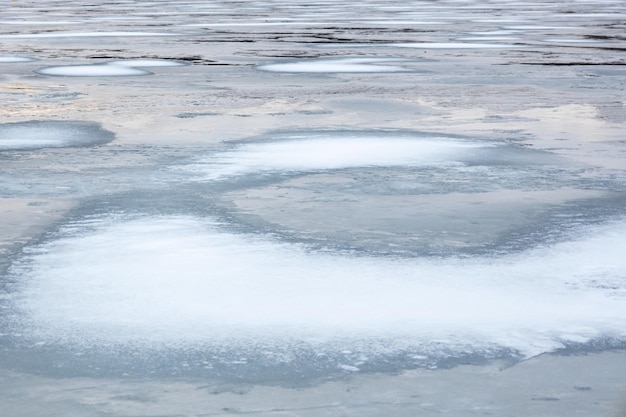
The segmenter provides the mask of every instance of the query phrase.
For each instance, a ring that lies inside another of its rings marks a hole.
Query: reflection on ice
[[[27,122],[0,124],[0,150],[11,150],[34,149],[54,147],[68,147],[89,146],[107,143],[114,139],[114,133],[103,129],[99,124],[91,122],[45,121],[31,121]]]
[[[330,59],[304,60],[295,62],[263,65],[258,67],[258,69],[274,72],[314,73],[364,73],[387,72],[408,72],[413,70],[404,67],[388,65],[378,65],[393,62],[406,62],[406,60],[398,59],[372,58],[344,58],[342,59]]]
[[[244,340],[251,347],[256,337],[275,345],[295,342],[329,344],[347,338],[370,340],[369,350],[392,352],[395,344],[427,347],[436,340],[447,351],[480,349],[484,345],[496,345],[530,355],[552,350],[568,343],[580,343],[603,336],[626,337],[626,288],[622,280],[626,270],[626,221],[621,220],[602,226],[590,227],[570,236],[570,241],[499,257],[393,259],[343,256],[309,252],[299,245],[274,242],[270,239],[221,231],[219,224],[186,216],[155,217],[123,219],[108,217],[67,225],[56,238],[29,250],[25,259],[11,270],[21,278],[12,295],[24,332],[37,340],[73,345],[128,344],[177,348],[207,343],[212,345]]]

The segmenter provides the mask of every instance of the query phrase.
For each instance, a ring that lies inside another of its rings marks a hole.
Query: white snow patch
[[[58,66],[43,68],[36,72],[43,75],[77,77],[89,77],[112,76],[130,76],[147,75],[152,73],[147,71],[135,68],[128,67],[120,65],[96,64],[89,65],[80,65]]]
[[[292,139],[269,142],[238,144],[233,150],[217,153],[201,159],[196,163],[182,167],[182,169],[201,174],[202,179],[221,179],[229,177],[254,173],[302,171],[313,171],[371,166],[417,166],[450,163],[456,157],[469,150],[497,146],[497,144],[452,139],[448,137],[412,138],[392,137],[388,138],[364,134],[348,137],[325,137],[301,139]]]

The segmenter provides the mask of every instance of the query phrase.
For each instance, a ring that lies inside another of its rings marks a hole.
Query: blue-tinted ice
[[[102,128],[100,124],[91,122],[71,121],[29,121],[23,122],[0,124],[0,151],[7,150],[21,150],[47,148],[78,147],[104,144],[113,140],[115,135],[111,132]]]
[[[494,170],[490,199],[498,199],[503,185],[511,192],[529,192],[530,182],[497,177],[499,166],[538,174],[551,167],[563,169],[564,161],[549,152],[532,150],[510,143],[410,132],[301,131],[285,132],[230,144],[226,150],[192,158],[193,163],[173,166],[169,173],[188,172],[198,175],[177,185],[189,188],[183,204],[168,209],[170,214],[151,215],[139,205],[140,195],[120,199],[108,214],[83,213],[26,251],[10,269],[9,297],[5,300],[15,314],[4,331],[21,336],[8,340],[6,360],[32,363],[32,357],[79,357],[80,367],[67,372],[96,375],[112,373],[208,375],[250,380],[305,378],[357,370],[385,370],[473,362],[499,357],[516,360],[567,347],[602,345],[619,346],[626,336],[626,288],[623,282],[626,221],[618,209],[607,218],[590,214],[587,226],[564,220],[561,231],[528,227],[528,220],[516,232],[519,240],[506,247],[474,240],[475,249],[484,246],[484,251],[463,252],[452,245],[435,257],[432,253],[384,256],[371,249],[352,253],[341,246],[341,239],[361,232],[347,230],[334,236],[328,246],[312,245],[303,237],[289,239],[239,222],[218,203],[212,209],[191,213],[189,204],[200,192],[215,197],[247,189],[250,196],[270,184],[285,185],[293,179],[305,190],[308,176],[359,175],[360,168],[381,174],[400,169],[437,173],[441,170],[458,179],[469,168]],[[428,221],[416,225],[434,230],[433,239],[442,241],[458,226]],[[131,372],[126,366],[103,366],[112,361],[122,364],[139,360],[143,364]],[[377,185],[361,178],[360,194],[372,192]],[[457,193],[476,194],[477,183],[457,187]],[[151,197],[146,204],[159,211],[160,201]],[[52,372],[43,358],[39,370]],[[439,172],[431,181],[448,181]],[[169,198],[178,198],[186,192],[180,190]],[[515,217],[506,211],[493,215]],[[557,206],[554,215],[567,213]],[[393,235],[394,228],[379,231]]]

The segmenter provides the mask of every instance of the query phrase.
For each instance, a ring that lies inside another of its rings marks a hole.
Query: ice
[[[404,67],[389,65],[378,65],[387,63],[400,62],[406,62],[406,60],[396,59],[374,58],[345,58],[341,59],[329,59],[307,60],[286,63],[272,64],[259,66],[258,69],[273,72],[317,73],[365,73],[388,72],[407,72],[412,70]]]
[[[101,128],[99,124],[91,122],[49,121],[31,121],[27,122],[0,124],[0,151],[7,150],[38,149],[52,147],[66,147],[89,146],[107,143],[114,139],[114,134]]]
[[[1,34],[0,39],[28,39],[51,38],[70,38],[111,37],[148,37],[171,36],[177,36],[182,35],[177,33],[155,32],[144,32],[136,31],[138,32],[122,31],[113,31],[111,32],[52,32],[28,34]]]
[[[228,232],[216,221],[185,216],[134,217],[108,216],[68,225],[56,238],[30,249],[24,260],[11,271],[23,278],[11,298],[25,332],[43,341],[77,345],[141,344],[177,347],[247,340],[269,337],[275,345],[295,341],[359,339],[370,340],[372,352],[398,344],[428,345],[435,339],[454,352],[458,345],[479,347],[491,343],[531,356],[560,347],[565,343],[586,341],[604,335],[626,337],[626,288],[621,280],[626,272],[626,219],[581,229],[568,236],[569,241],[536,247],[521,253],[496,256],[403,259],[360,257],[308,251],[303,245],[276,242],[269,237]]]
[[[416,135],[412,137],[398,133],[354,132],[317,132],[302,136],[295,134],[272,135],[279,140],[232,144],[234,149],[199,158],[196,162],[177,168],[196,173],[200,179],[215,180],[252,174],[302,172],[308,172],[359,167],[426,166],[446,166],[471,162],[475,164],[499,164],[498,157],[494,157],[493,151],[497,149],[509,164],[522,163],[530,165],[547,162],[556,163],[558,159],[548,154],[494,142],[482,141],[434,135]]]
[[[34,59],[25,57],[9,56],[0,56],[0,63],[18,63],[29,62],[34,61]]]
[[[89,77],[112,76],[130,76],[149,75],[151,72],[135,68],[119,65],[95,64],[91,64],[89,65],[75,65],[48,67],[37,70],[37,73],[44,75],[76,77]]]
[[[476,43],[448,42],[413,42],[411,43],[401,43],[391,44],[390,46],[406,48],[435,49],[479,49],[502,48],[515,48],[515,45],[507,44]]]
[[[130,59],[128,60],[124,60],[112,61],[107,64],[112,65],[134,68],[137,67],[164,67],[183,66],[187,64],[177,61],[170,60],[154,59]]]
[[[79,21],[55,20],[50,20],[4,20],[0,21],[0,24],[13,25],[61,25],[78,24],[83,22]]]
[[[149,67],[167,67],[182,66],[187,64],[178,61],[161,59],[131,59],[127,60],[118,60],[100,64],[78,65],[49,67],[37,70],[37,73],[44,75],[76,77],[124,76],[139,76],[152,74],[151,72],[138,68]]]

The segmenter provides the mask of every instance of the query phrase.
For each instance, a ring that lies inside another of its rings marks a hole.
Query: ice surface
[[[9,56],[0,56],[0,63],[16,63],[29,62],[34,61],[34,59],[25,57]]]
[[[60,76],[88,77],[111,76],[129,76],[148,75],[153,73],[139,68],[148,67],[167,67],[182,66],[187,64],[178,61],[161,59],[130,59],[128,60],[118,60],[100,64],[60,66],[49,67],[38,70],[37,73],[45,75]]]
[[[272,64],[260,66],[257,68],[265,71],[278,72],[313,73],[348,73],[393,72],[407,72],[412,70],[404,67],[389,65],[378,65],[393,62],[406,62],[406,60],[396,59],[372,58],[345,58],[341,59],[330,59],[304,60],[295,62]]]
[[[306,135],[288,134],[268,135],[281,140],[235,143],[230,150],[199,158],[195,163],[180,168],[198,174],[200,178],[207,180],[223,179],[250,174],[304,172],[360,167],[423,166],[451,166],[465,163],[495,165],[501,164],[503,160],[512,165],[519,163],[531,165],[549,162],[557,164],[558,158],[549,154],[501,143],[432,135],[414,135],[413,137],[389,132],[383,134],[374,132],[342,132],[336,133],[323,131]]]
[[[453,153],[464,148],[479,147],[476,143],[437,140],[436,136],[430,140],[416,140],[397,138],[389,140],[372,136],[346,138],[336,137],[295,139],[272,142],[243,144],[237,146],[234,150],[213,155],[190,167],[191,170],[199,169],[208,173],[208,178],[216,178],[268,171],[311,171],[329,169],[338,169],[350,167],[427,164],[446,161]]]
[[[400,43],[392,44],[389,46],[408,48],[433,49],[478,49],[501,48],[515,48],[515,45],[507,44],[478,43],[447,42],[413,42],[411,43]]]
[[[65,25],[82,23],[79,21],[55,20],[51,20],[45,19],[47,20],[4,20],[0,21],[0,24],[7,25],[47,25],[45,26],[52,25]]]
[[[626,337],[626,287],[622,279],[626,271],[626,219],[582,229],[570,235],[567,242],[543,246],[516,254],[459,258],[410,258],[406,259],[354,257],[312,252],[297,244],[279,243],[267,237],[226,232],[214,221],[185,216],[138,217],[111,216],[67,225],[55,238],[30,249],[12,273],[23,277],[11,296],[25,332],[42,341],[78,345],[138,344],[178,347],[246,340],[253,345],[255,338],[269,338],[276,344],[346,339],[370,340],[371,351],[393,349],[394,344],[425,346],[436,340],[451,352],[494,344],[532,355],[562,347],[562,343],[581,342],[604,335]]]
[[[114,137],[113,133],[102,128],[99,124],[90,122],[54,121],[31,121],[28,122],[0,124],[0,151],[5,150],[37,149],[51,147],[71,147],[96,145],[110,142]]]
[[[133,76],[148,75],[152,72],[122,65],[94,64],[89,65],[80,65],[58,66],[44,68],[37,70],[37,73],[44,75],[56,76],[79,77],[90,77],[113,76]]]
[[[170,60],[156,59],[130,59],[128,60],[124,60],[112,61],[107,64],[133,68],[136,67],[162,67],[183,66],[187,64],[177,61]]]
[[[67,38],[112,37],[146,37],[169,36],[178,36],[178,33],[152,32],[144,32],[116,31],[114,32],[52,32],[28,34],[1,34],[0,39],[28,39],[51,38]]]

